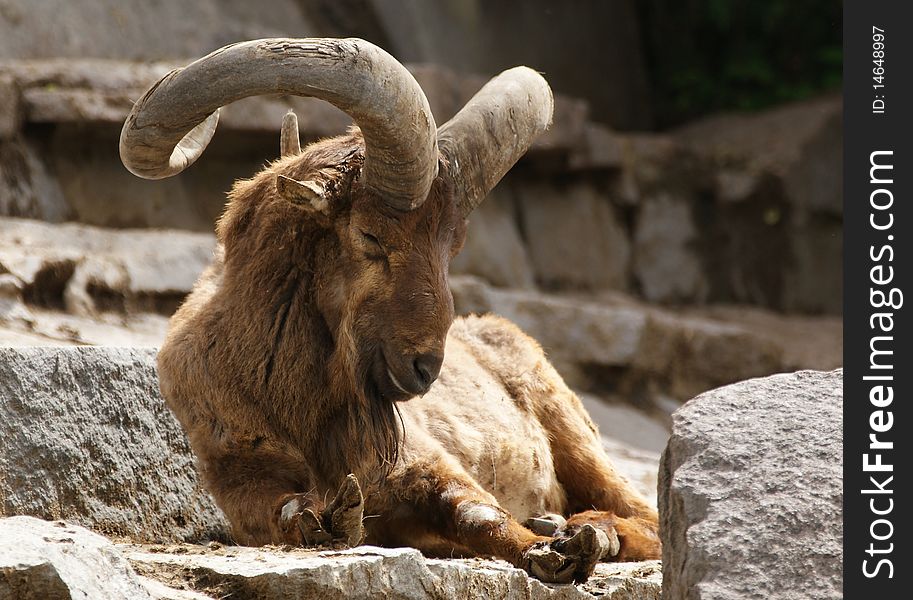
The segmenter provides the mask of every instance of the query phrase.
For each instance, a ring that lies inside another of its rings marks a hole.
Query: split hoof
[[[324,523],[328,525],[335,541],[341,541],[350,548],[361,544],[365,537],[365,530],[363,525],[364,503],[363,495],[355,475],[349,474],[342,483],[334,499],[322,513]]]
[[[291,498],[282,508],[280,518],[280,525],[284,531],[296,525],[306,546],[342,545],[353,547],[362,543],[365,537],[365,530],[363,524],[364,499],[356,477],[350,473],[344,480],[332,502],[318,515],[312,508],[304,508],[300,497]]]
[[[586,523],[570,538],[559,539],[535,545],[524,554],[525,570],[534,577],[548,583],[579,583],[584,581],[592,574],[596,564],[610,551],[610,543],[607,534]]]

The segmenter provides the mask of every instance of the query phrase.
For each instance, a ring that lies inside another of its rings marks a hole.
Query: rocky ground
[[[458,597],[548,600],[582,600],[596,597],[611,600],[659,600],[662,574],[659,561],[598,565],[595,575],[582,585],[548,585],[528,577],[526,573],[502,561],[471,559],[430,560],[411,548],[390,549],[366,546],[343,550],[316,551],[286,547],[247,548],[211,543],[207,545],[176,544],[168,545],[116,544],[84,528],[60,521],[50,522],[28,517],[14,517],[0,520],[0,597],[18,598],[42,588],[53,598],[119,598],[143,600],[199,600],[217,598],[298,598],[302,599],[393,598],[414,599]]]

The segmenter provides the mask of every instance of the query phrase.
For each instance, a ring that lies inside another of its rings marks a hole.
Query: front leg
[[[328,505],[316,490],[303,458],[295,456],[280,445],[260,436],[250,439],[233,439],[218,446],[194,444],[208,489],[231,523],[233,536],[237,542],[248,545],[283,544],[312,546],[330,544],[358,545],[365,537],[362,522],[364,501],[357,481],[352,474],[344,479],[335,497]]]
[[[562,583],[585,580],[592,572],[596,563],[610,551],[610,543],[604,532],[587,525],[571,538],[558,540],[536,534],[522,525],[497,504],[496,500],[458,467],[442,459],[413,464],[388,478],[384,495],[390,498],[381,509],[381,518],[370,522],[369,542],[391,545],[407,545],[418,548],[427,554],[448,556],[453,555],[492,557],[503,559],[544,581]]]

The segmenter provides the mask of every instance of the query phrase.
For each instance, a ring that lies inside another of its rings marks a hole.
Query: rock
[[[275,0],[267,11],[254,7],[244,0],[201,0],[190,5],[148,3],[137,0],[86,0],[78,6],[66,0],[47,0],[37,3],[27,0],[4,0],[0,7],[0,56],[15,58],[76,57],[114,58],[137,60],[155,60],[165,58],[184,58],[202,56],[223,45],[234,41],[267,37],[307,37],[321,34],[304,16],[294,0]],[[67,23],[66,32],[61,32],[60,23]]]
[[[589,107],[584,101],[559,94],[554,94],[554,107],[553,122],[545,133],[535,139],[530,149],[532,155],[541,152],[556,154],[568,154],[585,144],[585,128],[589,114]]]
[[[467,82],[467,77],[461,77],[454,71],[438,64],[424,63],[406,64],[428,99],[435,121],[439,126],[445,123],[461,109],[467,100],[483,86],[486,80],[480,77]]]
[[[785,372],[807,369],[829,371],[840,367],[843,363],[843,318],[838,316],[815,316],[785,315],[764,310],[756,307],[715,305],[688,309],[684,314],[745,328],[774,344],[782,350],[782,362],[777,370]]]
[[[451,287],[457,314],[493,312],[512,321],[541,344],[552,359],[568,362],[592,363],[609,366],[629,365],[634,361],[646,324],[647,316],[643,311],[624,307],[607,307],[600,304],[530,291],[494,289],[474,277],[451,277]]]
[[[44,598],[55,600],[90,598],[121,598],[131,600],[205,600],[211,597],[191,591],[169,588],[158,581],[137,575],[116,546],[104,537],[73,524],[60,521],[49,522],[29,517],[20,516],[0,519],[0,599],[9,600]]]
[[[666,303],[699,303],[706,299],[709,292],[701,261],[695,250],[696,242],[701,234],[693,224],[689,202],[664,193],[643,200],[638,216],[634,235],[633,264],[633,273],[644,296],[648,301]]]
[[[411,547],[391,549],[365,546],[339,551],[317,551],[304,549],[182,545],[158,546],[126,544],[114,545],[104,537],[71,523],[45,521],[23,516],[0,519],[0,599],[47,598],[51,600],[76,598],[123,598],[131,600],[197,600],[229,597],[273,599],[292,598],[328,600],[338,598],[496,598],[534,600],[583,600],[597,597],[609,600],[659,600],[662,575],[659,561],[599,564],[588,582],[578,585],[546,585],[504,562],[478,559],[427,559]]]
[[[17,135],[5,140],[0,133],[0,215],[41,219],[52,222],[63,222],[72,216],[72,211],[68,205],[58,181],[43,160],[40,146]]]
[[[90,315],[106,311],[120,312],[155,311],[170,315],[190,290],[204,268],[211,262],[216,243],[213,235],[180,231],[110,230],[75,224],[52,225],[30,220],[0,218],[0,268],[20,280],[24,299],[35,305],[68,310],[73,314]]]
[[[805,313],[839,315],[843,312],[843,276],[842,261],[836,258],[843,256],[843,222],[832,219],[812,217],[805,225],[792,229],[790,233],[793,260],[784,274],[783,295],[782,305],[786,310]]]
[[[19,131],[22,115],[20,94],[13,78],[6,74],[0,74],[0,141],[10,138]]]
[[[230,593],[233,597],[318,599],[371,598],[391,597],[417,599],[436,598],[572,599],[603,598],[614,600],[659,600],[661,574],[659,562],[600,564],[588,582],[579,586],[543,584],[503,561],[455,559],[444,560],[424,558],[419,551],[409,548],[384,548],[364,546],[342,551],[283,550],[272,548],[227,547],[214,551],[198,546],[183,545],[174,547],[121,546],[125,556],[139,573],[174,586],[178,585],[217,597]]]
[[[626,289],[630,251],[627,233],[608,198],[598,192],[593,185],[583,182],[557,187],[553,184],[527,180],[517,184],[518,203],[522,213],[522,225],[537,281],[546,288],[559,289]]]
[[[9,108],[0,125],[0,140],[18,131],[22,123],[116,125],[118,131],[134,103],[151,85],[174,68],[183,67],[195,55],[184,60],[145,62],[90,58],[60,58],[17,60],[0,60],[0,106]],[[220,129],[278,137],[279,126],[285,113],[291,108],[297,113],[302,138],[309,140],[341,134],[353,122],[345,113],[325,101],[288,95],[271,95],[242,99],[223,108],[219,122]],[[458,74],[444,67],[428,65],[409,65],[425,91],[438,123],[442,124],[456,113],[487,81],[486,77]],[[585,102],[565,96],[556,95],[554,122],[547,133],[536,140],[531,151],[565,154],[575,151],[582,156],[591,156],[584,132],[589,111]],[[603,144],[591,160],[605,160]],[[594,142],[600,142],[599,133]]]
[[[620,139],[621,163],[618,200],[629,206],[635,206],[648,196],[661,192],[674,192],[681,196],[690,194],[696,182],[700,182],[703,174],[694,161],[692,157],[674,137],[663,134],[628,133]]]
[[[746,381],[705,393],[687,403],[673,415],[672,435],[660,462],[659,499],[664,570],[663,599],[787,598],[793,600],[842,597],[842,460],[842,370],[828,372],[803,371]]]
[[[617,169],[622,166],[622,136],[601,125],[593,123],[586,123],[584,127],[584,144],[569,157],[568,166],[571,170],[594,170]]]
[[[782,181],[791,205],[815,212],[842,215],[842,99],[838,96],[825,96],[816,99],[791,103],[758,113],[732,113],[710,116],[680,128],[673,133],[679,141],[716,165],[727,166],[721,173],[741,172],[741,181],[732,180],[732,175],[721,177],[720,184],[724,189],[722,196],[735,201],[747,198],[764,177],[773,177]]]
[[[29,517],[0,518],[0,599],[48,598],[52,599],[103,598],[148,599],[152,597],[120,553],[110,541],[81,527],[60,522],[52,523]]]
[[[184,66],[188,60],[147,63],[87,58],[53,58],[41,59],[0,61],[0,75],[18,88],[27,122],[36,123],[81,123],[121,125],[135,102],[147,88],[173,69]],[[282,118],[290,107],[296,111],[303,136],[308,139],[339,134],[352,122],[342,111],[321,100],[283,95],[274,95],[244,99],[225,107],[220,115],[219,126],[224,129],[277,135]]]
[[[243,99],[226,106],[221,113],[219,129],[202,160],[180,177],[152,182],[137,178],[124,169],[117,154],[119,129],[136,99],[152,84],[174,67],[183,66],[188,60],[146,63],[86,58],[56,58],[50,59],[0,60],[0,77],[6,82],[0,95],[16,98],[22,117],[8,123],[10,141],[0,134],[0,215],[34,218],[56,222],[71,220],[108,227],[159,227],[211,231],[225,204],[225,194],[237,179],[249,177],[278,156],[278,132],[282,118],[290,107],[297,113],[303,142],[340,134],[352,123],[350,117],[324,101],[285,95],[271,95]],[[584,102],[558,95],[554,123],[547,134],[538,139],[524,162],[535,161],[537,156],[548,162],[569,154],[583,143],[587,110]],[[488,79],[458,74],[440,67],[416,66],[420,79],[429,85],[429,94],[435,114],[447,115],[458,110]],[[43,127],[24,127],[36,123]]]
[[[630,383],[637,382],[638,377],[651,379],[653,385],[662,382],[661,392],[683,401],[709,389],[750,378],[771,374],[783,370],[785,351],[781,344],[765,335],[760,331],[735,321],[724,322],[667,311],[645,308],[649,318],[629,376]],[[834,343],[836,336],[827,338],[826,344]],[[790,340],[783,340],[786,346]],[[619,388],[625,389],[624,382]]]
[[[650,129],[649,95],[635,3],[627,0],[591,5],[584,20],[573,7],[542,0],[530,0],[522,14],[507,4],[481,2],[477,0],[461,3],[423,3],[399,4],[369,0],[360,11],[374,14],[389,42],[386,50],[405,61],[441,64],[460,72],[493,75],[507,68],[523,64],[544,73],[556,92],[587,98],[596,116],[621,129]],[[349,34],[338,28],[334,34]]]
[[[843,212],[842,167],[842,99],[833,95],[788,104],[755,114],[725,114],[703,119],[675,131],[675,138],[715,174],[715,206],[705,208],[700,234],[714,243],[705,247],[707,274],[719,300],[753,303],[789,312],[841,314],[842,308],[842,216]]]
[[[451,263],[451,273],[475,275],[498,287],[527,288],[534,288],[534,274],[524,245],[515,222],[512,190],[503,183],[493,190],[488,197],[470,216],[470,223],[466,241],[462,250]]]
[[[227,523],[199,482],[186,437],[160,396],[155,368],[155,349],[77,347],[73,348],[0,348],[0,515],[26,514],[48,519],[69,519],[104,533],[149,541],[198,540],[227,537]]]

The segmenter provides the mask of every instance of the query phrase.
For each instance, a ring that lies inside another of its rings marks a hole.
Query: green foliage
[[[842,79],[842,3],[835,0],[642,0],[635,3],[639,8],[656,124],[661,127],[671,126],[707,113],[723,110],[754,110],[785,101],[801,99],[828,90],[839,89]]]

